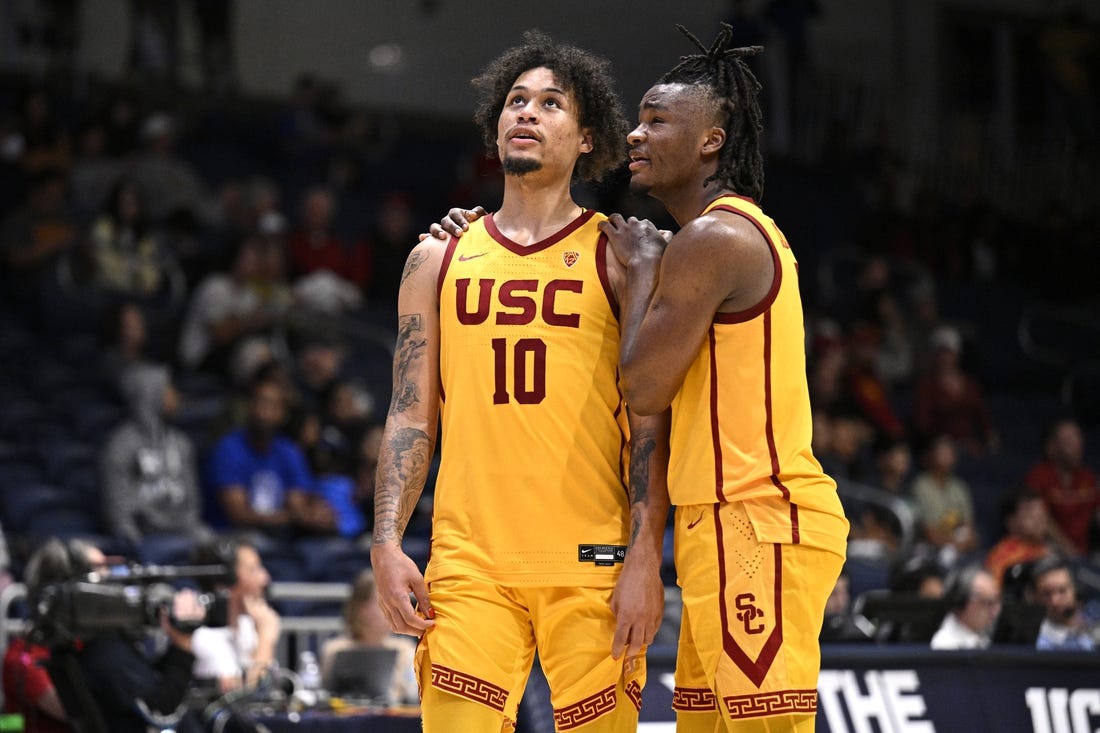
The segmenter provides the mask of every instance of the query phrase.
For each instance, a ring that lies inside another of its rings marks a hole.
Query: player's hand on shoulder
[[[486,210],[480,206],[476,206],[471,209],[466,209],[457,207],[453,208],[437,223],[432,224],[428,233],[421,233],[419,237],[420,241],[430,238],[435,238],[447,241],[451,236],[460,237],[469,228],[469,224],[487,215]]]
[[[666,230],[658,230],[650,220],[633,217],[626,218],[615,212],[597,226],[607,238],[616,259],[625,267],[629,267],[643,260],[660,260],[672,234]]]

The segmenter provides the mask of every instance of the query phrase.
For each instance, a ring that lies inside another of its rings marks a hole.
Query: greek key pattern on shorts
[[[507,691],[486,681],[458,671],[436,664],[432,664],[432,685],[440,689],[471,700],[482,703],[503,713],[507,696]]]
[[[747,718],[789,713],[815,713],[817,708],[817,690],[785,690],[771,693],[741,696],[729,696],[723,698],[731,718]]]
[[[560,731],[571,729],[587,723],[614,709],[616,702],[615,687],[611,686],[604,690],[565,708],[554,710],[554,717],[557,728]]]
[[[672,709],[690,712],[712,711],[717,709],[717,699],[713,692],[706,688],[693,688],[675,687],[673,696]]]
[[[640,710],[642,702],[642,687],[636,680],[632,680],[625,686],[625,694],[630,698],[636,709]]]

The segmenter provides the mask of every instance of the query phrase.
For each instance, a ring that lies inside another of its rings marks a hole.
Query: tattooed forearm
[[[426,481],[431,459],[432,443],[427,433],[421,429],[406,427],[387,432],[382,447],[376,478],[374,542],[399,542],[415,508]]]
[[[410,254],[406,262],[401,278],[402,285],[415,271],[421,267],[427,258],[427,254],[419,250],[413,250]]]
[[[629,498],[631,509],[631,533],[628,545],[632,547],[638,536],[646,513],[641,509],[648,496],[650,473],[650,460],[656,445],[654,437],[648,433],[638,433],[632,441],[630,455],[629,484]]]
[[[419,313],[400,317],[393,370],[394,392],[390,408],[390,414],[400,413],[406,411],[419,402],[419,393],[415,381],[410,378],[413,363],[422,355],[426,347],[426,339],[423,333],[422,319]]]
[[[632,441],[630,455],[629,484],[629,495],[631,505],[645,502],[647,497],[650,478],[650,460],[656,446],[655,438],[649,434],[638,434]]]

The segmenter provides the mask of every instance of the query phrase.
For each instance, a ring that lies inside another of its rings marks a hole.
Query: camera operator
[[[70,582],[88,578],[90,573],[102,571],[102,553],[84,542],[53,540],[47,541],[36,553],[37,562],[28,563],[25,580],[34,613],[35,631],[51,649],[49,669],[70,721],[84,721],[80,729],[116,733],[145,733],[152,723],[159,730],[172,727],[180,733],[191,733],[203,730],[195,715],[182,712],[192,676],[191,634],[173,626],[170,617],[180,622],[200,622],[206,613],[195,591],[187,589],[174,592],[170,609],[159,609],[159,628],[168,637],[168,649],[153,658],[145,654],[143,644],[146,628],[96,628],[94,632],[59,627],[58,613],[48,605],[49,593]]]

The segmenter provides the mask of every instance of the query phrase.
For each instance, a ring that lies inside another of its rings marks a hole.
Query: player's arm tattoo
[[[427,343],[423,330],[423,320],[420,314],[412,314],[400,317],[393,370],[393,380],[395,387],[389,413],[390,415],[405,412],[420,401],[419,391],[415,379],[411,377],[413,363],[423,357]]]
[[[633,546],[641,527],[645,514],[643,509],[648,497],[650,477],[650,460],[656,447],[656,438],[650,431],[639,431],[632,439],[631,444],[629,470],[629,482],[628,493],[631,511],[631,533],[629,545]]]
[[[425,484],[429,470],[432,451],[432,441],[426,432],[418,428],[404,427],[387,434],[382,446],[376,478],[374,542],[399,542],[412,515]]]
[[[428,257],[427,253],[419,250],[413,250],[407,259],[402,274],[400,283],[403,285],[407,279],[421,267]]]

